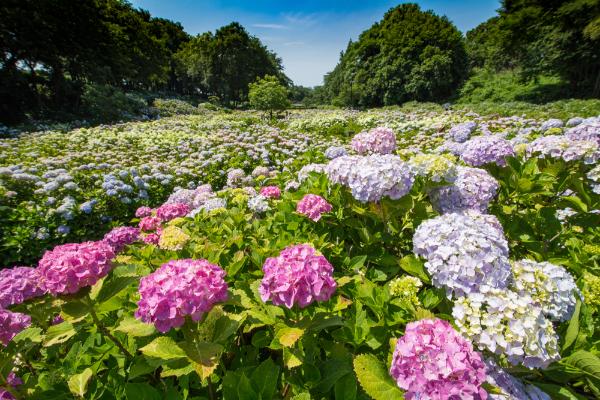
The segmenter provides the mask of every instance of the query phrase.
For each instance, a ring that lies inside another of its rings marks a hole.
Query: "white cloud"
[[[252,27],[268,29],[287,29],[288,27],[284,25],[280,24],[260,23],[256,24],[252,24]]]

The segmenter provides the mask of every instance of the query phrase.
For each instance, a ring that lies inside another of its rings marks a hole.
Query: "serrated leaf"
[[[21,331],[17,335],[13,337],[12,341],[16,343],[30,341],[34,343],[41,343],[44,337],[41,333],[43,329],[36,327],[31,327]]]
[[[153,335],[156,331],[154,325],[142,322],[135,318],[131,317],[125,317],[115,329],[117,331],[125,333],[133,337],[143,337]]]
[[[390,376],[386,366],[378,360],[375,356],[368,354],[364,354],[357,356],[354,360],[354,370],[361,386],[365,392],[375,400],[401,400],[404,398],[402,393]]]
[[[139,349],[143,354],[149,357],[158,358],[164,360],[172,360],[186,357],[186,354],[182,348],[177,345],[174,340],[169,337],[163,336],[155,339],[147,345]]]
[[[301,365],[302,365],[302,361],[292,350],[285,348],[283,350],[283,357],[285,366],[289,369],[292,369]]]
[[[78,374],[72,376],[68,381],[68,385],[70,392],[77,396],[83,397],[87,391],[87,387],[90,380],[92,376],[93,372],[91,368],[86,368],[85,370]]]
[[[203,379],[208,378],[214,371],[218,365],[218,361],[224,347],[219,344],[207,342],[183,342],[179,344],[182,348],[198,374]]]
[[[293,327],[284,327],[286,328],[279,329],[276,333],[275,340],[277,340],[282,346],[287,347],[292,347],[299,339],[305,333],[304,329],[297,328]]]
[[[413,255],[407,255],[399,260],[399,264],[402,269],[409,274],[417,277],[423,281],[429,284],[430,279],[425,270],[424,264],[420,259]]]
[[[131,284],[136,281],[137,281],[137,277],[125,276],[119,277],[113,277],[109,280],[104,282],[97,295],[94,300],[98,303],[106,302],[126,288]]]
[[[263,399],[272,399],[276,390],[279,377],[280,368],[269,358],[268,358],[260,364],[252,373],[250,377],[252,384],[257,390],[258,395]]]
[[[357,393],[357,384],[355,375],[351,373],[345,375],[336,382],[334,388],[335,400],[352,400],[356,399]]]
[[[69,339],[76,334],[76,331],[71,323],[67,322],[62,322],[62,323],[54,325],[48,328],[45,335],[45,339],[43,343],[43,347],[48,347],[65,342]]]
[[[585,375],[586,379],[593,390],[600,387],[600,358],[590,352],[582,350],[579,350],[568,357],[563,359],[562,363],[566,364],[580,371]]]

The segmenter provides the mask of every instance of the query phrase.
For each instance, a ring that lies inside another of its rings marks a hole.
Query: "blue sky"
[[[339,58],[340,51],[345,49],[350,38],[356,39],[360,33],[382,18],[385,12],[403,1],[370,1],[340,0],[278,1],[256,0],[251,1],[231,0],[131,0],[133,5],[150,11],[153,16],[167,18],[181,23],[186,31],[192,35],[216,29],[233,21],[241,22],[251,34],[260,38],[263,43],[282,58],[286,74],[298,85],[313,86],[322,84],[323,75],[334,68]],[[422,9],[431,10],[440,15],[445,15],[454,22],[461,31],[466,32],[494,15],[500,4],[500,0],[424,0],[418,2]]]

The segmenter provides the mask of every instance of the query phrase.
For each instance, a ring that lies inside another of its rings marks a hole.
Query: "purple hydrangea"
[[[562,128],[564,124],[562,120],[558,119],[549,119],[542,123],[541,128],[540,126],[540,131],[544,132],[552,128]]]
[[[562,135],[550,135],[537,138],[527,146],[527,156],[536,156],[540,158],[561,158],[566,161],[582,160],[586,164],[595,164],[600,158],[600,141],[585,139],[574,139],[570,137]]]
[[[13,337],[26,328],[31,325],[31,317],[25,314],[14,312],[0,308],[0,342],[6,347]]]
[[[351,175],[354,173],[355,169],[354,167],[357,162],[363,158],[359,156],[342,156],[330,161],[325,168],[325,173],[327,174],[329,181],[335,184],[347,185]]]
[[[145,206],[141,206],[143,207],[140,207],[136,210],[135,215],[138,218],[148,217],[152,215],[152,208]]]
[[[14,388],[15,388],[23,384],[23,380],[12,371],[7,375],[6,380],[7,384],[8,384]]]
[[[112,266],[111,261],[115,255],[111,246],[103,241],[93,242],[73,243],[57,246],[52,250],[47,251],[39,262],[38,271],[41,277],[41,284],[45,290],[54,295],[75,293],[80,289],[94,284],[108,273]]]
[[[457,175],[456,179],[452,185],[443,186],[429,190],[429,196],[433,206],[438,212],[443,213],[459,212],[470,209],[482,212],[486,212],[489,204],[496,196],[499,185],[495,178],[491,176],[488,172],[482,169],[466,167],[458,167]]]
[[[156,214],[161,221],[166,222],[179,217],[183,217],[187,215],[190,210],[188,205],[181,203],[167,203],[169,204],[164,204],[158,208],[157,207]]]
[[[511,275],[511,268],[508,258],[509,253],[506,239],[497,229],[467,215],[455,213],[449,213],[422,222],[417,228],[413,237],[413,253],[426,258],[425,267],[431,275],[433,285],[440,288],[445,288],[449,296],[453,294],[457,296],[466,295],[473,293],[484,293],[492,289],[499,289],[506,288],[510,281]]]
[[[103,240],[109,244],[113,249],[115,253],[121,252],[125,246],[133,243],[139,240],[140,233],[138,228],[132,227],[117,227],[113,229],[104,236]]]
[[[379,127],[359,133],[353,137],[351,144],[353,150],[360,154],[371,154],[375,153],[380,154],[388,154],[393,153],[396,148],[396,138],[394,133],[391,129],[383,127]]]
[[[283,305],[290,309],[296,304],[302,309],[315,301],[327,301],[333,294],[337,286],[336,282],[333,278],[333,267],[324,256],[318,254],[312,246],[307,244],[300,244],[287,247],[276,257],[267,258],[263,266],[264,277],[259,288],[261,299],[265,302],[270,300],[276,305]]]
[[[175,327],[179,327],[184,324],[186,316],[190,316],[193,321],[197,321],[217,303],[226,301],[228,297],[228,286],[224,280],[225,272],[220,267],[205,260],[183,259],[167,262],[154,272],[142,278],[139,286],[140,298],[135,316],[144,322],[154,324],[157,330],[164,333]]]
[[[327,158],[331,160],[342,156],[346,156],[347,152],[345,148],[341,146],[330,146],[330,147],[326,149],[324,153]]]
[[[515,156],[515,152],[511,143],[511,142],[498,135],[494,135],[490,136],[478,136],[471,139],[465,143],[465,147],[461,154],[461,159],[470,166],[481,166],[487,164],[495,164],[499,166],[506,166],[506,158]]]
[[[39,286],[40,277],[36,269],[29,267],[15,267],[0,270],[0,308],[6,308],[13,305],[22,303],[27,300],[36,297],[41,296],[46,292]]]
[[[463,143],[467,141],[470,137],[472,133],[475,129],[477,125],[475,121],[469,121],[455,125],[450,129],[446,135],[447,140],[459,143]]]
[[[318,221],[323,213],[331,212],[333,206],[327,202],[323,197],[317,195],[311,194],[306,194],[297,204],[297,212],[308,217],[310,219],[314,221]]]
[[[486,368],[480,354],[474,350],[470,342],[459,335],[446,320],[434,319],[426,319],[406,324],[405,335],[397,341],[390,370],[390,374],[401,389],[405,390],[405,399],[410,400],[428,399],[435,400],[458,399],[466,399],[479,400],[487,398],[487,393],[482,386],[486,379]]]
[[[503,393],[499,394],[490,394],[489,398],[492,400],[551,400],[551,397],[535,386],[530,384],[525,384],[511,375],[499,366],[491,359],[487,359],[483,361],[486,365],[487,382],[497,388]]]

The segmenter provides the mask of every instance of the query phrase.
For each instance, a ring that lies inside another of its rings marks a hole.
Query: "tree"
[[[273,111],[277,111],[284,110],[289,107],[291,103],[288,98],[289,94],[288,90],[279,81],[277,77],[270,75],[268,75],[263,78],[259,78],[256,82],[249,84],[249,100],[251,107],[252,107],[258,110],[268,111],[271,119],[273,118]]]
[[[439,101],[451,96],[467,75],[467,58],[462,35],[446,17],[439,17],[430,11],[424,12],[415,4],[403,4],[388,11],[382,20],[361,34],[358,41],[349,43],[346,51],[341,54],[339,64],[325,78],[325,90],[335,104],[366,107],[396,104],[411,100],[432,101]]]

